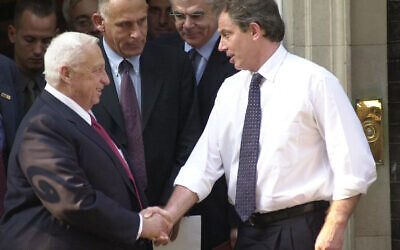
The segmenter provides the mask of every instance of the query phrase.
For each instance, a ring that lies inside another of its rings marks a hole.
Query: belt
[[[288,208],[267,213],[253,213],[245,223],[247,225],[259,227],[267,227],[271,223],[282,220],[302,215],[308,213],[316,211],[326,210],[329,206],[329,201],[315,201],[307,203]]]

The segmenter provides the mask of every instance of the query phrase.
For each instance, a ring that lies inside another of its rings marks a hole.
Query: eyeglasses
[[[185,14],[175,11],[173,11],[169,14],[174,18],[175,22],[180,23],[185,22],[186,18],[188,17],[193,23],[197,23],[202,21],[204,19],[205,13],[206,12],[196,12],[189,14]]]

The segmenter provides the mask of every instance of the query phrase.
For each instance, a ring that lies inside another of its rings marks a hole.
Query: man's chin
[[[130,48],[123,51],[124,55],[124,57],[128,58],[129,57],[137,56],[141,54],[144,48],[144,46],[140,47]]]
[[[29,67],[28,70],[34,74],[36,74],[43,73],[44,69],[43,65],[37,66],[38,65],[33,65]]]

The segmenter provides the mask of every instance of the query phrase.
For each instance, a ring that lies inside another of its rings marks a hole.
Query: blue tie
[[[235,208],[243,222],[246,221],[256,208],[256,201],[255,197],[256,193],[257,168],[257,164],[259,152],[259,141],[261,118],[260,93],[260,83],[263,78],[260,74],[254,73],[251,80],[249,92],[248,102],[243,129],[242,136],[239,159],[239,165],[237,177]]]

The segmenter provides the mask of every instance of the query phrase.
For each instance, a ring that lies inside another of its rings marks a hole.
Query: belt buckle
[[[252,214],[252,216],[251,214],[248,220],[248,221],[251,227],[252,225],[254,227],[256,222],[255,221],[255,214]]]

